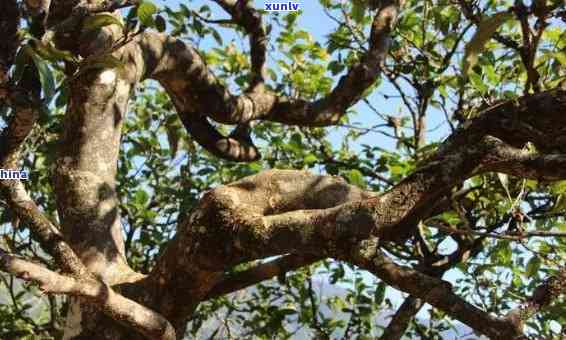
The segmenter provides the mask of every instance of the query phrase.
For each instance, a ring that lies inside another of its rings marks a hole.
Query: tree
[[[137,0],[29,1],[3,0],[0,4],[0,97],[1,102],[0,169],[9,170],[30,169],[30,181],[0,180],[3,233],[0,268],[11,276],[0,276],[12,302],[0,308],[2,339],[36,335],[82,339],[169,339],[199,336],[204,321],[216,312],[239,327],[224,324],[211,335],[227,339],[234,330],[242,337],[292,337],[291,322],[307,327],[313,338],[348,337],[398,339],[404,334],[436,339],[449,325],[444,315],[494,339],[556,336],[564,329],[565,303],[559,298],[566,286],[564,227],[566,92],[565,11],[561,1],[506,2],[502,1],[319,1],[324,16],[336,22],[324,43],[299,27],[300,13],[265,13],[248,1],[214,0],[216,10],[189,2],[175,9]],[[313,279],[322,272],[334,282],[354,282],[347,296],[325,300],[313,287]],[[392,306],[389,286],[408,294],[384,329],[373,322],[376,314]],[[47,308],[33,314],[24,299],[38,290],[47,295]],[[431,327],[425,327],[414,317],[425,304],[430,304]],[[443,121],[443,137],[432,137],[426,124]],[[250,39],[245,44],[226,43],[227,32]],[[256,285],[252,298],[227,294]],[[360,277],[362,269],[375,276],[375,284],[367,285]],[[321,311],[323,307],[347,314],[344,321]],[[18,288],[13,277],[33,284]],[[342,143],[336,143],[335,128],[341,130]],[[228,135],[226,125],[236,126]]]

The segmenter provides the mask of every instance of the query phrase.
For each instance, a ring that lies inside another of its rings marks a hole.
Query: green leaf
[[[487,42],[504,22],[510,19],[513,15],[508,12],[500,12],[480,22],[476,32],[465,48],[465,53],[463,63],[463,72],[465,78],[469,71],[478,61],[478,56],[484,49]]]
[[[374,295],[374,301],[376,305],[381,305],[382,301],[383,302],[385,295],[387,286],[386,285],[383,281],[380,281],[376,288]]]
[[[328,64],[328,69],[331,71],[332,75],[336,75],[343,71],[344,70],[346,66],[344,64],[337,61],[333,61]]]
[[[106,26],[114,24],[119,26],[123,28],[124,26],[123,22],[115,16],[111,14],[107,13],[100,13],[92,16],[87,17],[83,23],[83,28],[89,31],[97,29]]]
[[[43,100],[46,105],[51,101],[56,92],[56,86],[52,71],[50,70],[48,65],[46,61],[41,58],[30,46],[25,46],[26,52],[32,59],[37,68],[39,74],[43,92],[44,97]]]
[[[136,192],[134,196],[134,203],[140,207],[144,206],[149,200],[149,195],[144,190],[140,190]]]
[[[172,158],[175,158],[176,155],[179,147],[179,144],[181,136],[181,131],[180,127],[176,124],[167,124],[165,126],[169,147],[171,151]]]
[[[65,106],[67,104],[69,96],[69,91],[67,86],[62,86],[61,91],[60,91],[58,96],[55,101],[55,105],[57,108],[61,108]]]
[[[351,15],[355,22],[360,23],[362,23],[365,16],[366,4],[363,2],[365,1],[357,0],[352,2],[352,13]]]
[[[512,250],[511,246],[509,242],[505,240],[506,241],[500,241],[497,245],[494,252],[492,254],[492,260],[499,262],[504,265],[507,265],[511,263],[512,255]]]
[[[482,93],[486,93],[488,91],[488,87],[485,84],[481,76],[475,72],[471,72],[470,74],[469,72],[469,78],[472,85],[475,88]]]
[[[557,61],[561,64],[566,66],[566,53],[562,52],[557,52],[552,54],[552,56],[556,58]]]
[[[155,25],[156,29],[160,32],[164,32],[166,29],[166,22],[164,18],[160,15],[157,15],[155,19]]]
[[[223,45],[223,40],[221,36],[216,30],[212,30],[212,35],[215,40],[219,45]]]
[[[312,154],[307,154],[303,160],[303,162],[306,164],[313,164],[317,162],[318,161],[318,157],[316,155]]]
[[[510,201],[511,199],[511,197],[508,184],[509,183],[508,179],[508,175],[506,174],[501,173],[497,173],[498,178],[502,185]]]
[[[525,274],[529,277],[533,277],[537,275],[540,268],[541,263],[540,259],[536,256],[533,256],[529,261],[527,264]]]
[[[288,315],[292,315],[297,314],[297,310],[291,307],[285,307],[287,308],[283,308],[279,309],[279,313],[286,316]]]
[[[155,20],[153,17],[154,14],[156,14],[158,9],[156,5],[151,2],[147,1],[144,1],[138,6],[137,11],[137,15],[139,19],[142,24],[148,27],[154,27],[155,25]]]
[[[365,188],[366,184],[363,174],[358,170],[356,169],[351,169],[346,175],[346,176],[350,182],[351,183],[355,185],[360,187]]]
[[[60,50],[55,47],[52,43],[44,43],[40,40],[33,38],[30,41],[30,45],[36,53],[43,59],[54,62],[63,61],[67,61],[75,63],[77,62],[77,58],[69,51]]]
[[[19,81],[20,80],[27,65],[30,61],[31,56],[27,53],[27,49],[24,45],[24,47],[20,49],[16,55],[15,60],[15,67],[14,67],[12,79],[15,81]]]

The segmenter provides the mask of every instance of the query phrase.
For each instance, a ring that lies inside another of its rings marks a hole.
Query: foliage
[[[534,89],[519,50],[505,45],[508,40],[521,44],[521,23],[511,12],[508,1],[480,1],[472,8],[480,23],[466,16],[455,2],[444,0],[407,1],[397,24],[388,61],[383,66],[383,76],[337,128],[300,128],[265,122],[253,127],[253,137],[264,155],[261,161],[244,164],[229,163],[209,155],[187,136],[165,91],[149,81],[138,89],[125,124],[118,180],[128,262],[136,270],[148,273],[165,244],[174,235],[176,223],[184,217],[204,191],[268,168],[294,168],[341,176],[354,185],[377,191],[384,191],[422,164],[444,137],[483,108]],[[371,339],[383,331],[375,319],[399,306],[398,294],[366,273],[338,262],[324,261],[238,293],[203,302],[188,329],[188,337],[289,338],[301,334],[316,337]],[[367,46],[371,11],[363,1],[320,0],[320,13],[269,14],[266,25],[271,36],[268,86],[286,96],[316,99],[328,93],[341,74],[358,59]],[[546,183],[489,174],[474,177],[455,190],[467,192],[453,201],[453,209],[423,222],[422,235],[431,248],[447,254],[460,239],[434,226],[441,224],[457,227],[470,226],[479,232],[511,233],[517,230],[566,230],[566,182]],[[488,311],[498,313],[511,309],[531,294],[532,290],[564,263],[566,244],[563,238],[537,238],[517,242],[489,237],[474,258],[459,264],[446,276],[454,283],[456,292]],[[94,30],[113,23],[126,29],[139,22],[144,28],[165,30],[200,47],[210,68],[233,89],[248,84],[249,59],[242,32],[227,34],[229,27],[208,22],[219,14],[214,8],[191,1],[174,8],[145,1],[129,14],[125,25],[105,13],[94,17],[86,24]],[[25,151],[24,167],[34,171],[27,186],[42,209],[54,219],[57,215],[49,175],[66,96],[60,58],[53,49],[42,53],[30,40],[20,52],[22,58],[32,58],[39,71],[46,114]],[[13,288],[12,279],[3,276],[0,285],[11,299],[0,305],[0,338],[52,334],[61,327],[63,300],[42,300],[41,310],[29,311],[39,300],[30,287]],[[555,87],[566,78],[566,33],[559,17],[551,19],[542,31],[534,65],[540,77],[538,83],[541,90]],[[4,206],[0,205],[2,243],[14,251],[45,263],[51,263]],[[566,322],[565,302],[558,303],[527,323],[529,333],[551,339]],[[428,309],[430,328],[415,318],[406,336],[434,339],[452,326],[440,311]],[[337,24],[326,29],[326,41],[320,41],[298,24],[315,16],[327,16]],[[400,263],[415,265],[418,259],[413,241],[390,249]],[[316,285],[327,286],[328,282],[341,287],[337,295],[327,294]],[[99,61],[107,67],[113,60]],[[549,1],[549,8],[560,3]],[[1,127],[6,115],[0,115]]]

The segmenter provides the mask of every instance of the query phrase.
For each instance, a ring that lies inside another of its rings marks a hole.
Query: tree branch
[[[406,331],[408,327],[410,322],[424,304],[423,300],[416,298],[413,296],[408,296],[397,310],[392,319],[378,340],[399,340],[403,336]]]
[[[0,185],[0,191],[17,216],[29,226],[32,235],[40,244],[45,251],[54,257],[57,263],[64,272],[72,274],[78,277],[86,277],[90,275],[83,264],[65,241],[59,230],[40,210],[28,194],[20,180],[1,180]],[[39,80],[34,67],[29,66],[17,89],[9,94],[9,102],[12,107],[12,115],[8,125],[0,134],[0,168],[11,169],[16,169],[19,161],[21,147],[32,130],[39,115],[39,94],[37,88]]]
[[[233,20],[245,30],[250,37],[252,68],[252,80],[249,88],[240,96],[233,96],[224,85],[220,83],[210,71],[198,52],[190,45],[162,34],[147,32],[138,41],[144,64],[137,68],[145,70],[145,77],[157,80],[161,83],[172,98],[179,115],[185,126],[199,144],[216,156],[235,161],[254,161],[260,157],[248,134],[240,135],[235,133],[225,138],[208,123],[206,117],[210,117],[219,123],[245,125],[254,120],[268,120],[300,125],[317,126],[331,125],[337,123],[346,112],[379,77],[379,68],[387,54],[392,27],[397,15],[397,7],[393,0],[384,1],[374,18],[370,38],[370,48],[358,63],[352,67],[348,73],[340,79],[337,86],[328,96],[316,101],[294,100],[280,96],[263,86],[263,70],[266,56],[267,36],[262,24],[260,14],[245,1],[223,0],[214,0],[232,16]]]
[[[530,151],[523,148],[521,149],[500,142],[489,159],[483,164],[483,168],[488,171],[500,172],[523,178],[545,181],[555,181],[563,179],[566,175],[566,154],[542,154]]]
[[[238,126],[228,137],[222,136],[211,124],[206,117],[195,114],[180,114],[181,121],[196,142],[212,154],[216,156],[227,160],[245,162],[250,162],[258,160],[261,156],[257,148],[249,136],[249,131],[243,131],[246,133],[237,133],[243,129],[247,129],[247,126],[243,125]]]
[[[498,171],[513,171],[511,166],[505,168],[499,160],[502,141],[515,147],[531,140],[541,152],[559,150],[563,145],[555,140],[562,137],[560,126],[565,126],[566,91],[557,90],[520,98],[488,109],[478,117],[467,122],[441,145],[437,152],[426,163],[387,192],[380,195],[363,191],[332,176],[317,176],[301,171],[267,171],[215,189],[205,194],[191,216],[179,228],[177,235],[170,243],[149,278],[157,291],[171,291],[180,284],[194,297],[206,297],[208,293],[222,278],[222,272],[231,266],[242,262],[289,253],[303,254],[336,258],[352,262],[352,250],[363,240],[376,235],[381,241],[403,242],[412,235],[418,222],[433,213],[439,199],[449,193],[451,188],[470,177],[489,170],[493,164],[499,164]],[[459,304],[451,312],[453,316],[473,326],[486,321],[491,330],[502,322],[498,319],[487,319],[483,312],[470,305],[461,304],[460,298],[453,294],[446,299],[433,298],[432,304],[449,312],[454,304]],[[403,290],[428,302],[429,298],[410,285],[404,286],[391,276],[387,283],[395,283]],[[432,286],[443,282],[412,270],[409,276],[416,280],[424,277]],[[391,275],[381,263],[378,269],[370,267],[379,277]],[[201,277],[207,283],[185,283]],[[454,257],[469,256],[467,251]],[[549,136],[542,140],[543,131]]]
[[[212,0],[222,7],[225,11],[231,15],[233,22],[237,24],[244,29],[249,38],[249,42],[251,50],[251,65],[252,71],[250,89],[252,89],[257,85],[263,83],[264,79],[264,67],[266,60],[268,38],[262,22],[262,16],[248,1],[228,0]]]
[[[475,239],[473,242],[458,243],[458,248],[450,254],[446,255],[441,255],[435,252],[427,250],[423,257],[420,259],[416,269],[425,274],[438,278],[442,278],[446,271],[452,268],[459,263],[465,262],[469,259],[475,257],[482,249],[482,243],[484,236]],[[419,312],[420,308],[424,305],[424,301],[410,294],[399,308],[379,339],[382,340],[397,340],[401,338],[406,331],[409,323],[415,315]],[[417,235],[418,239],[425,243],[419,231]],[[469,189],[461,193],[456,193],[452,196],[464,195]],[[496,228],[497,224],[489,229]]]
[[[337,85],[329,95],[316,101],[294,100],[280,96],[261,85],[240,96],[233,96],[225,86],[220,83],[209,70],[200,56],[194,48],[178,40],[154,33],[146,33],[139,43],[146,66],[146,77],[160,81],[174,101],[178,111],[182,114],[196,114],[201,113],[221,123],[232,124],[246,123],[255,120],[268,120],[306,126],[322,126],[335,124],[345,114],[346,110],[360,99],[363,94],[379,77],[380,66],[386,57],[389,45],[389,36],[397,16],[397,5],[392,1],[383,1],[373,20],[368,52],[339,81]]]
[[[521,335],[521,330],[516,328],[514,324],[505,319],[494,317],[470,304],[451,291],[452,287],[448,282],[424,274],[410,268],[395,264],[380,251],[377,239],[373,238],[360,242],[357,248],[353,250],[350,260],[356,265],[371,272],[388,284],[423,300],[431,305],[444,311],[451,316],[478,331],[494,339],[512,338]]]
[[[261,263],[249,269],[229,275],[214,286],[207,296],[207,300],[213,298],[234,292],[246,288],[264,281],[311,264],[321,259],[320,257],[289,254],[267,262]]]
[[[83,298],[97,306],[115,320],[125,324],[133,329],[138,331],[150,339],[171,340],[176,339],[175,331],[170,323],[157,313],[117,293],[102,281],[94,279],[91,277],[75,278],[58,274],[41,266],[9,254],[0,249],[0,269],[1,269],[24,280],[36,282],[44,293],[72,295]]]
[[[237,226],[227,221],[215,220],[217,212],[229,219],[233,216],[231,209],[217,209],[218,205],[216,199],[220,197],[233,198],[242,204],[231,207],[241,210],[245,218],[256,216],[261,213],[267,215],[300,209],[329,208],[348,201],[357,201],[371,196],[358,188],[347,184],[341,179],[329,176],[318,176],[302,171],[266,171],[254,176],[245,178],[228,186],[223,186],[205,194],[200,203],[189,217],[179,225],[177,234],[169,244],[146,280],[148,289],[162,296],[156,296],[159,304],[169,301],[192,301],[186,304],[176,304],[174,308],[168,307],[165,316],[175,324],[183,324],[199,302],[221,291],[224,286],[234,285],[232,289],[236,289],[245,284],[256,283],[255,279],[239,284],[240,274],[233,279],[225,277],[224,272],[236,264],[266,257],[262,252],[267,252],[275,255],[288,254],[293,251],[278,251],[286,247],[291,248],[295,239],[289,240],[281,239],[283,246],[269,250],[263,249],[259,250],[254,247],[246,248],[248,242],[254,243],[250,238],[236,236]],[[273,263],[249,271],[258,275],[257,279],[270,277]],[[282,271],[288,265],[293,266],[293,257],[301,255],[291,255],[292,257],[283,257],[276,262]],[[325,256],[318,251],[313,256],[319,258]],[[304,259],[312,257],[305,254]],[[296,266],[303,265],[297,261]]]

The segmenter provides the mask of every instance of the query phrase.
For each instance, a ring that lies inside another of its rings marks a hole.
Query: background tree
[[[0,127],[0,169],[30,169],[30,181],[1,181],[1,274],[0,338],[58,337],[82,339],[267,338],[399,338],[403,336],[439,339],[454,319],[493,339],[559,337],[565,323],[564,212],[566,168],[565,11],[563,1],[371,1],[319,1],[318,12],[263,13],[260,2],[225,0],[154,4],[148,1],[82,0],[27,1],[3,0],[0,4]],[[324,17],[335,23],[320,40],[301,28],[300,23]],[[323,281],[345,289],[341,294],[327,294],[318,287]],[[427,326],[414,316],[424,307],[430,321]],[[384,323],[375,319],[384,313],[394,315]]]

